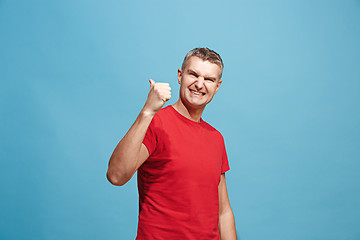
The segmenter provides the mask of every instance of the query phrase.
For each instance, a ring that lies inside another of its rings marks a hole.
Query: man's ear
[[[216,91],[215,93],[218,91],[221,85],[222,81],[222,79],[220,79],[217,84]]]
[[[178,72],[178,83],[181,84],[181,81],[182,71],[179,67]]]

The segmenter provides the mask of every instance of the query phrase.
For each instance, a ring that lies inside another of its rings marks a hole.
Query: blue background
[[[222,87],[204,113],[203,118],[221,131],[225,138],[231,169],[227,174],[228,190],[235,217],[239,238],[243,240],[261,240],[265,239],[288,240],[318,239],[351,240],[360,239],[360,189],[359,185],[360,161],[360,0],[310,1],[59,1],[12,1],[0,0],[0,115],[1,131],[0,154],[0,176],[1,198],[0,239],[135,239],[137,226],[138,198],[135,177],[123,187],[112,186],[105,177],[109,157],[118,142],[130,127],[145,102],[149,87],[148,78],[172,84],[173,97],[168,104],[173,104],[178,97],[177,70],[187,52],[195,47],[204,46],[216,50],[223,58],[225,65]]]

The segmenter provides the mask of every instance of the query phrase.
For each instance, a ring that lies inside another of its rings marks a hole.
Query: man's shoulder
[[[223,137],[220,131],[218,130],[207,122],[203,120],[202,119],[202,124],[207,130],[212,132],[217,135],[218,135],[222,138]]]
[[[154,118],[159,118],[159,119],[169,116],[170,112],[171,114],[171,109],[170,107],[172,106],[168,105],[170,106],[167,106],[161,109],[155,114]]]
[[[152,123],[156,125],[161,125],[165,122],[169,121],[169,118],[171,118],[171,111],[170,106],[166,106],[158,111],[154,116],[152,120]]]

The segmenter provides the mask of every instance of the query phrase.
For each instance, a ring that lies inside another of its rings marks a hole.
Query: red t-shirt
[[[139,212],[138,233],[136,239],[147,240],[154,239],[158,240],[193,239],[220,240],[218,227],[219,207],[218,186],[221,174],[229,170],[229,166],[223,138],[219,132],[201,119],[200,123],[188,119],[176,111],[171,105],[159,111],[154,117],[148,129],[143,142],[148,149],[149,157],[138,170]]]

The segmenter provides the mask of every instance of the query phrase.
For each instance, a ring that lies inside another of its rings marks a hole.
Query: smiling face
[[[210,102],[218,90],[222,82],[220,78],[221,73],[221,69],[219,65],[210,62],[205,60],[205,61],[198,57],[192,56],[188,61],[186,65],[183,70],[179,69],[178,72],[178,81],[180,85],[180,98],[185,107],[189,109],[204,109],[206,105]]]

